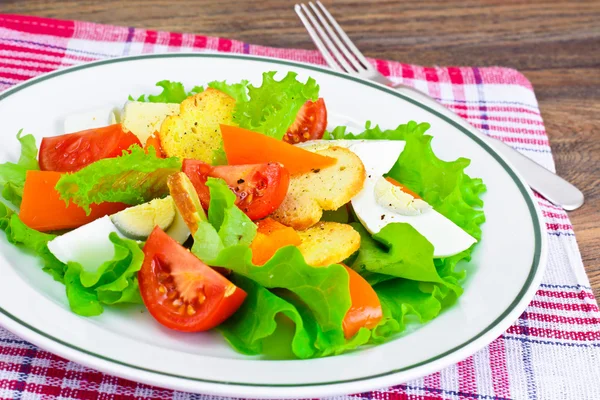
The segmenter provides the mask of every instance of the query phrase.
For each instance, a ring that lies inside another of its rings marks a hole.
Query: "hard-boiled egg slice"
[[[64,132],[69,133],[78,132],[83,130],[92,129],[103,127],[116,123],[113,107],[103,107],[105,108],[100,108],[67,116],[64,121]]]
[[[81,264],[84,269],[88,271],[94,271],[105,262],[111,260],[114,256],[114,245],[109,239],[109,233],[114,232],[120,236],[124,237],[111,221],[110,217],[105,216],[55,238],[48,243],[48,248],[57,259],[63,263],[74,262]]]
[[[398,196],[399,188],[380,177],[367,178],[363,190],[352,199],[352,204],[357,217],[369,232],[377,233],[385,226],[393,222],[408,223],[427,239],[434,247],[434,257],[439,258],[451,256],[469,248],[477,241],[450,220],[431,208],[426,202],[403,192],[405,196]]]
[[[129,238],[112,222],[111,218],[115,218],[116,214],[111,217],[107,216],[100,218],[78,228],[57,237],[48,243],[48,248],[60,262],[67,263],[70,261],[79,263],[86,271],[94,271],[105,262],[111,260],[114,256],[114,245],[109,239],[110,232],[114,232],[124,238]],[[175,207],[175,215],[165,232],[179,243],[182,244],[189,238],[190,232],[179,211]],[[146,207],[148,203],[141,204],[142,208]]]
[[[476,240],[451,221],[433,209],[424,201],[404,192],[398,187],[384,179],[383,175],[390,171],[404,148],[405,141],[369,140],[339,140],[329,141],[322,140],[305,142],[299,145],[310,150],[316,150],[333,145],[346,147],[359,156],[364,164],[367,175],[363,189],[351,201],[356,216],[370,233],[376,233],[389,223],[397,222],[410,224],[434,246],[434,257],[439,258],[454,255],[470,247]]]

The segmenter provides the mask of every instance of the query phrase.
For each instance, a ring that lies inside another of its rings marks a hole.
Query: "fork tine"
[[[333,56],[344,72],[351,73],[356,72],[348,63],[346,60],[331,41],[327,34],[324,31],[319,23],[314,17],[310,11],[305,4],[300,4],[304,13],[308,18],[312,24],[327,47],[329,51]]]
[[[372,65],[364,56],[353,43],[344,31],[333,17],[319,0],[316,1],[317,4],[329,20],[336,30],[338,34],[353,53],[356,58],[364,65],[364,67],[370,70],[374,70],[374,67]]]
[[[296,3],[294,9],[310,36],[316,46],[319,50],[329,66],[335,70],[339,71],[344,72],[337,62],[335,60],[314,29],[304,14],[302,9],[300,5]]]
[[[335,43],[336,46],[343,52],[345,57],[354,67],[355,71],[360,71],[364,69],[364,68],[360,63],[355,56],[352,55],[348,49],[340,40],[337,34],[332,30],[331,26],[323,16],[316,6],[311,2],[309,2],[309,5],[321,23],[325,28]]]

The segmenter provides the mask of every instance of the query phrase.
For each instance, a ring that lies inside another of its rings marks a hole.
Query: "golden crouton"
[[[335,158],[337,159],[337,163],[329,167],[302,174],[291,176],[287,195],[282,203],[270,217],[285,225],[292,227],[297,230],[304,230],[314,225],[321,219],[323,210],[335,210],[347,203],[363,188],[366,173],[363,163],[357,155],[345,148],[334,146],[317,150],[316,153]]]
[[[235,105],[235,99],[220,91],[210,88],[203,92],[189,97],[181,103],[179,115],[168,116],[163,122],[160,129],[159,136],[163,150],[167,156],[196,159],[211,163],[213,159],[214,152],[222,147],[222,139],[219,124],[225,124],[232,125],[233,110]]]
[[[167,184],[172,198],[177,208],[185,223],[188,227],[192,235],[194,235],[198,229],[199,222],[207,219],[206,214],[201,205],[197,192],[189,178],[184,172],[178,172],[180,173],[170,175],[167,180]]]
[[[298,247],[300,251],[309,265],[322,266],[338,263],[343,261],[360,248],[360,234],[349,225],[333,222],[319,222],[318,224],[304,231],[298,231],[302,241]]]

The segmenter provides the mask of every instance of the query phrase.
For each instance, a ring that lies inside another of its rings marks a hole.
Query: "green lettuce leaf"
[[[406,134],[406,145],[397,162],[390,171],[388,175],[417,193],[435,209],[458,225],[478,240],[482,237],[480,225],[485,221],[484,211],[480,209],[484,204],[480,197],[485,192],[486,188],[481,179],[469,177],[464,171],[470,163],[469,159],[461,158],[454,161],[443,161],[436,156],[431,147],[432,136],[426,135],[422,132],[416,130]]]
[[[26,177],[27,170],[39,170],[39,165],[37,159],[37,148],[35,140],[32,134],[22,135],[22,129],[17,133],[17,138],[21,145],[21,153],[17,163],[7,162],[0,164],[0,185],[2,196],[16,206],[20,206],[22,198],[24,185]]]
[[[363,132],[356,134],[350,132],[346,132],[347,128],[346,126],[339,126],[330,131],[326,131],[323,137],[324,140],[337,140],[341,139],[348,140],[363,140],[367,139],[372,140],[405,140],[406,134],[413,133],[421,134],[428,130],[430,126],[428,123],[422,123],[418,124],[413,121],[400,125],[395,129],[382,130],[378,125],[371,127],[371,122],[367,121]]]
[[[184,88],[183,84],[179,82],[175,82],[167,80],[163,80],[156,83],[156,86],[162,88],[161,93],[157,95],[142,95],[135,99],[131,96],[129,96],[129,100],[142,102],[165,103],[180,103],[188,97],[200,93],[204,90],[201,86],[195,86],[191,91],[187,92]]]
[[[299,250],[293,246],[287,246],[278,250],[273,257],[262,266],[255,265],[251,262],[252,254],[249,247],[241,245],[236,245],[223,249],[215,259],[210,261],[210,265],[228,268],[241,275],[250,278],[264,287],[272,289],[276,288],[285,289],[293,293],[310,308],[319,324],[326,331],[334,331],[332,335],[343,334],[341,330],[343,318],[350,307],[350,301],[348,285],[348,274],[343,266],[336,264],[324,267],[314,267],[307,264]],[[195,239],[199,239],[196,234]]]
[[[221,179],[209,177],[206,183],[210,192],[210,199],[208,215],[208,220],[199,221],[192,250],[200,259],[209,264],[218,257],[220,253],[225,247],[237,245],[249,246],[256,235],[257,226],[234,204],[236,197],[226,183]]]
[[[287,130],[294,121],[298,112],[307,100],[315,101],[318,99],[319,87],[314,79],[310,78],[305,84],[300,82],[296,79],[297,73],[289,72],[282,80],[278,81],[274,78],[276,72],[267,72],[262,75],[264,80],[259,88],[248,84],[248,101],[237,103],[234,112],[234,121],[241,127],[273,137],[277,139],[282,139]]]
[[[75,262],[68,262],[65,277],[65,283],[67,296],[72,311],[83,316],[91,316],[100,315],[104,309],[103,304],[108,305],[123,303],[129,303],[142,304],[137,278],[137,273],[141,268],[144,258],[144,254],[137,243],[132,240],[121,238],[114,232],[108,236],[115,248],[115,254],[112,260],[105,262],[94,272],[85,271],[81,265]]]
[[[53,276],[55,280],[62,282],[65,271],[65,265],[57,259],[49,250],[47,246],[48,242],[56,237],[55,235],[40,232],[30,228],[23,223],[17,215],[4,204],[0,202],[0,228],[4,231],[9,242],[25,250],[29,253],[38,256],[42,261],[44,265],[43,270]]]
[[[360,223],[352,223],[353,228],[361,234],[361,245],[360,250],[351,267],[367,279],[374,274],[381,274],[418,281],[443,283],[435,267],[433,257],[433,245],[409,224],[403,223],[392,223],[387,225],[377,233],[371,236]]]
[[[256,355],[270,352],[272,356],[278,357],[295,356],[302,359],[311,357],[315,354],[314,339],[306,329],[302,317],[295,306],[270,291],[252,280],[239,275],[235,274],[231,278],[232,282],[247,293],[247,297],[238,311],[218,328],[225,338],[235,349],[244,354],[251,355]],[[282,326],[291,322],[294,326],[294,333],[286,335]],[[288,318],[289,322],[285,321],[284,316]]]
[[[421,290],[419,282],[398,278],[374,285],[374,288],[382,305],[383,317],[378,326],[373,329],[372,333],[371,342],[376,343],[380,343],[385,341],[394,335],[404,331],[406,328],[411,316],[415,316],[420,323],[424,323],[429,321],[439,315],[443,308],[441,303],[444,297],[438,285],[434,286],[430,292]]]
[[[105,262],[94,272],[85,271],[80,264],[73,262],[65,264],[58,260],[50,251],[46,244],[57,236],[40,232],[26,226],[13,211],[0,202],[0,229],[4,231],[9,242],[40,258],[44,265],[43,270],[53,276],[55,280],[64,283],[68,300],[72,311],[83,316],[94,316],[103,313],[103,305],[109,305],[121,303],[142,303],[137,280],[137,274],[143,262],[144,255],[136,241],[120,238],[116,233],[111,233],[109,237],[115,248],[115,254],[112,260]]]
[[[208,87],[222,91],[230,96],[235,99],[236,103],[246,102],[249,101],[248,92],[247,88],[249,83],[247,80],[243,80],[239,83],[233,84],[227,84],[226,81],[213,81],[208,83]]]
[[[89,213],[91,204],[106,202],[121,202],[131,205],[140,204],[168,194],[168,188],[166,183],[168,176],[179,171],[182,167],[179,159],[175,157],[161,159],[153,152],[146,153],[141,147],[134,145],[129,149],[130,153],[125,152],[119,157],[99,160],[74,173],[64,174],[57,183],[56,189],[60,194],[61,198],[67,202],[71,201],[85,209]]]

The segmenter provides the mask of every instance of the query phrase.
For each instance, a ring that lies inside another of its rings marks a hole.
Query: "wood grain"
[[[586,204],[580,209],[570,213],[585,265],[597,298],[600,299],[600,31],[600,1],[483,1],[461,0],[434,1],[396,0],[323,0],[357,45],[368,56],[424,65],[498,65],[515,68],[524,73],[534,85],[553,151],[558,173],[582,189],[586,196]],[[28,14],[64,19],[75,19],[169,31],[180,31],[226,37],[268,46],[313,49],[313,45],[293,11],[293,1],[281,0],[244,1],[236,0],[127,0],[82,1],[0,0],[0,12]]]

